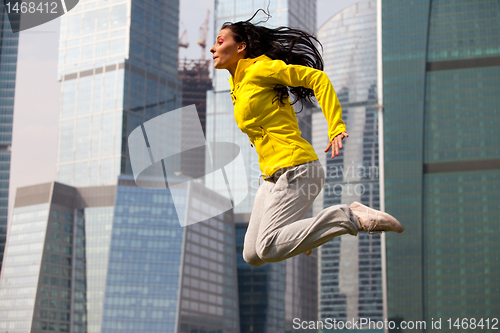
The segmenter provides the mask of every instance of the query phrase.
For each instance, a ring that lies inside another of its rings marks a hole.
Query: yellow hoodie
[[[234,114],[236,122],[241,131],[248,135],[259,156],[259,165],[263,175],[267,178],[279,169],[297,165],[318,159],[311,144],[301,137],[300,131],[294,109],[289,100],[283,105],[278,101],[272,102],[278,92],[273,88],[278,85],[295,87],[302,86],[313,90],[320,106],[329,124],[328,134],[330,141],[337,135],[347,130],[342,119],[341,107],[331,82],[323,71],[300,65],[288,65],[280,60],[273,60],[264,55],[255,58],[241,59],[238,63],[234,77],[229,78],[234,109]]]

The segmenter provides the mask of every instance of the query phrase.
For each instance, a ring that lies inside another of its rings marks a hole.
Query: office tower
[[[317,302],[317,260],[316,251],[308,257],[302,255],[288,259],[284,262],[267,264],[261,267],[252,267],[245,262],[242,255],[244,240],[249,218],[248,214],[235,214],[236,244],[238,277],[239,305],[241,332],[298,332],[293,327],[293,318],[299,318],[303,320],[317,320],[318,307]]]
[[[48,331],[65,332],[187,332],[199,331],[238,332],[236,268],[234,262],[234,229],[231,211],[184,228],[180,227],[170,191],[163,189],[152,190],[137,187],[132,177],[121,176],[117,185],[77,188],[57,183],[50,183],[20,188],[17,193],[11,229],[6,249],[5,268],[0,281],[0,327],[1,331],[39,333]],[[188,220],[209,216],[210,206],[219,206],[218,195],[195,183],[185,203],[190,206]],[[203,200],[199,205],[191,203]]]
[[[203,132],[206,133],[206,105],[207,91],[212,89],[212,81],[209,76],[209,66],[211,66],[211,62],[206,60],[189,60],[179,60],[179,78],[182,82],[182,106],[195,105]],[[194,178],[198,178],[205,175],[205,149],[196,149],[188,151],[183,150],[184,152],[181,158],[181,169],[183,174]],[[189,131],[182,131],[182,142],[189,142],[192,135]],[[188,122],[192,120],[185,118],[182,122]],[[190,126],[183,123],[183,129]]]
[[[250,191],[244,202],[235,207],[235,221],[236,225],[240,320],[241,332],[273,332],[292,331],[292,319],[300,316],[306,320],[317,320],[316,279],[316,253],[309,257],[301,255],[279,263],[268,264],[258,268],[250,266],[243,261],[242,254],[244,236],[259,183],[258,179],[261,174],[258,163],[258,157],[247,136],[240,131],[235,122],[227,71],[214,70],[213,91],[207,92],[207,141],[212,142],[226,141],[236,143],[240,148],[245,162],[246,170],[234,170],[238,173],[231,177],[237,181],[230,188],[243,193]],[[316,0],[300,1],[296,0],[282,1],[256,1],[250,2],[235,0],[215,0],[214,41],[223,23],[247,20],[259,9],[268,9],[272,17],[262,25],[270,27],[286,26],[302,29],[314,34],[316,23]],[[226,189],[218,184],[207,182],[207,187],[223,194]],[[305,119],[311,114],[303,110],[297,117]],[[266,17],[262,13],[253,20],[254,24]],[[228,152],[214,152],[223,155]],[[302,124],[301,129],[307,128]],[[291,273],[285,277],[286,272]],[[246,172],[246,177],[241,176]]]
[[[446,326],[444,318],[496,318],[500,312],[500,269],[498,254],[500,250],[499,207],[500,164],[498,159],[500,146],[500,116],[498,111],[500,80],[500,51],[498,47],[500,35],[500,4],[496,1],[429,1],[407,2],[384,0],[382,4],[383,80],[385,163],[385,196],[386,210],[397,217],[407,229],[402,235],[387,234],[387,290],[389,318],[401,320],[430,320],[434,318],[443,318],[443,331],[460,331],[461,328]]]
[[[318,29],[318,39],[322,43],[325,71],[331,80],[342,106],[343,118],[350,138],[344,140],[341,153],[331,160],[331,152],[324,154],[324,150],[328,142],[328,127],[323,113],[319,110],[313,113],[313,128],[315,149],[326,167],[326,179],[323,191],[323,206],[316,205],[314,214],[327,207],[338,204],[351,204],[354,200],[376,209],[379,208],[378,154],[377,89],[376,1],[365,0],[352,5],[335,14]],[[353,318],[368,318],[375,320],[383,320],[380,235],[371,235],[360,232],[357,237],[346,235],[334,239],[321,247],[319,253],[320,284],[319,289],[319,311],[320,319],[333,318],[340,320],[349,320]]]
[[[147,120],[181,106],[181,88],[178,82],[177,57],[177,39],[179,7],[178,0],[149,1],[143,2],[124,0],[120,1],[84,1],[61,18],[61,30],[59,50],[59,78],[62,82],[59,144],[57,181],[74,186],[116,185],[118,174],[132,174],[126,144],[128,134]]]
[[[248,265],[243,259],[242,255],[244,238],[247,228],[248,222],[236,222],[235,227],[237,254],[238,284],[240,322],[241,332],[285,332],[285,284],[283,280],[286,275],[286,265],[280,263],[276,264],[267,264],[261,267],[253,267]],[[236,221],[241,220],[245,220],[245,216],[235,216]]]
[[[19,33],[12,33],[11,24],[19,24],[18,15],[11,15],[10,21],[2,1],[0,4],[0,123],[0,225],[0,272],[1,272],[7,232],[8,210],[8,200],[11,154],[12,132],[12,126],[14,107],[14,102],[16,71],[17,63],[18,43]]]
[[[154,155],[157,142],[151,139],[147,121],[181,106],[181,93],[177,77],[177,41],[178,1],[116,1],[82,1],[69,13],[61,18],[59,77],[62,81],[58,182],[27,187],[18,191],[11,232],[6,247],[6,269],[0,282],[0,317],[9,319],[0,321],[0,329],[11,332],[41,332],[45,331],[102,333],[107,332],[191,332],[196,331],[239,332],[237,304],[234,233],[232,211],[213,217],[221,204],[220,197],[196,182],[190,182],[186,191],[171,186],[188,181],[180,176],[168,176],[168,188],[163,177],[163,189],[138,188],[132,176],[127,140],[130,133],[145,123],[142,137],[150,154]],[[173,202],[174,193],[187,197],[182,207]],[[184,216],[188,228],[179,227],[180,215]],[[167,124],[166,132],[178,124]]]
[[[182,106],[187,106],[195,104],[199,115],[202,128],[205,134],[206,126],[206,92],[212,88],[212,81],[209,76],[209,69],[212,64],[209,60],[186,60],[179,60],[179,79],[182,80],[182,89],[183,93]]]

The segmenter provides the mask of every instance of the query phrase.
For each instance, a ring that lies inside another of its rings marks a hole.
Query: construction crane
[[[204,24],[199,28],[199,36],[200,36],[196,43],[201,46],[202,52],[201,59],[205,61],[206,41],[207,37],[208,29],[209,18],[210,10],[207,10],[207,12]]]
[[[180,56],[180,47],[187,48],[189,47],[189,43],[187,37],[187,29],[185,29],[181,35],[178,40],[178,58],[177,56],[178,60]],[[182,22],[181,23],[182,25]]]
[[[179,43],[179,47],[187,48],[189,47],[189,43],[186,37],[186,41],[184,42],[183,43],[184,37],[185,37],[187,33],[187,30],[185,29],[182,34],[179,38],[178,43]]]

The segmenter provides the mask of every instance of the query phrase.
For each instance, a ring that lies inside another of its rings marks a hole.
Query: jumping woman
[[[228,70],[231,75],[230,80],[235,120],[241,131],[247,134],[259,157],[259,164],[264,181],[258,189],[244,242],[243,259],[251,265],[259,267],[269,262],[278,262],[302,253],[310,254],[313,249],[338,236],[348,233],[355,236],[360,230],[368,233],[387,231],[404,232],[404,227],[391,215],[373,209],[356,202],[350,205],[337,205],[326,208],[313,218],[302,219],[323,187],[325,176],[324,171],[311,144],[302,138],[293,106],[288,92],[295,96],[295,100],[308,101],[315,96],[328,122],[329,142],[324,152],[332,151],[331,158],[338,156],[344,138],[348,137],[342,117],[341,107],[331,82],[323,71],[323,60],[314,43],[318,42],[315,37],[303,31],[286,27],[272,29],[250,23],[253,17],[247,21],[224,23],[210,51],[213,55],[214,68]]]

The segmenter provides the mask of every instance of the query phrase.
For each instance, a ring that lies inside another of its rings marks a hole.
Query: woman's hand
[[[332,149],[332,153],[331,157],[332,159],[339,154],[339,150],[342,149],[342,140],[347,137],[350,136],[345,132],[343,132],[335,136],[331,142],[329,142],[324,152],[328,152],[331,148]]]

